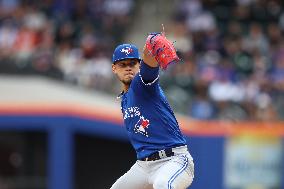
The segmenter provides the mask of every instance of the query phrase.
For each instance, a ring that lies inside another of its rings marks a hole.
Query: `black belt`
[[[174,153],[172,149],[173,148],[167,148],[169,149],[161,150],[152,154],[145,158],[141,159],[143,161],[153,161],[161,159],[166,157],[170,157],[174,155]]]

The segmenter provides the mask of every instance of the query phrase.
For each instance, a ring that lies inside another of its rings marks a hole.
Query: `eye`
[[[124,68],[128,66],[133,67],[135,67],[137,65],[138,61],[132,60],[128,62],[119,62],[115,64],[117,65],[121,68]]]
[[[132,66],[136,65],[137,62],[135,61],[131,61],[130,64]]]
[[[121,62],[117,63],[118,66],[122,68],[126,67],[126,64],[125,64]]]

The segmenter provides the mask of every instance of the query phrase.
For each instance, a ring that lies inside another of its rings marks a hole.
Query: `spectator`
[[[169,67],[168,71],[161,74],[160,81],[168,92],[170,101],[178,112],[186,114],[197,119],[226,119],[235,120],[240,119],[251,120],[270,121],[284,118],[283,106],[284,84],[284,42],[283,38],[284,24],[283,2],[278,0],[268,1],[242,0],[222,1],[181,0],[173,2],[175,9],[171,31],[167,32],[169,40],[176,41],[175,45],[183,62],[174,67]],[[62,0],[50,1],[46,0],[42,3],[31,1],[11,0],[1,0],[0,5],[0,59],[1,72],[25,72],[42,74],[86,87],[107,92],[113,92],[112,84],[113,80],[111,76],[109,67],[111,54],[114,45],[124,37],[125,30],[129,25],[136,7],[134,0],[88,0],[76,0],[72,1]]]

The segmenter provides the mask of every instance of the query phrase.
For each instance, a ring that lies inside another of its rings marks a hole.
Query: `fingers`
[[[146,47],[146,43],[143,48],[143,55],[148,52],[147,48]]]
[[[143,56],[148,56],[146,57],[151,56],[152,57],[153,56],[151,52],[147,49],[146,44],[145,44],[143,48]]]
[[[146,44],[143,49],[143,56],[142,58],[145,63],[152,67],[156,67],[158,64],[155,58],[149,51],[146,47]]]
[[[162,34],[165,35],[165,29],[163,23],[162,26]]]

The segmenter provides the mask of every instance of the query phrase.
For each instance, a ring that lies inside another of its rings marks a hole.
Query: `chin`
[[[125,85],[130,85],[133,79],[133,78],[129,79],[126,79],[122,81]]]

